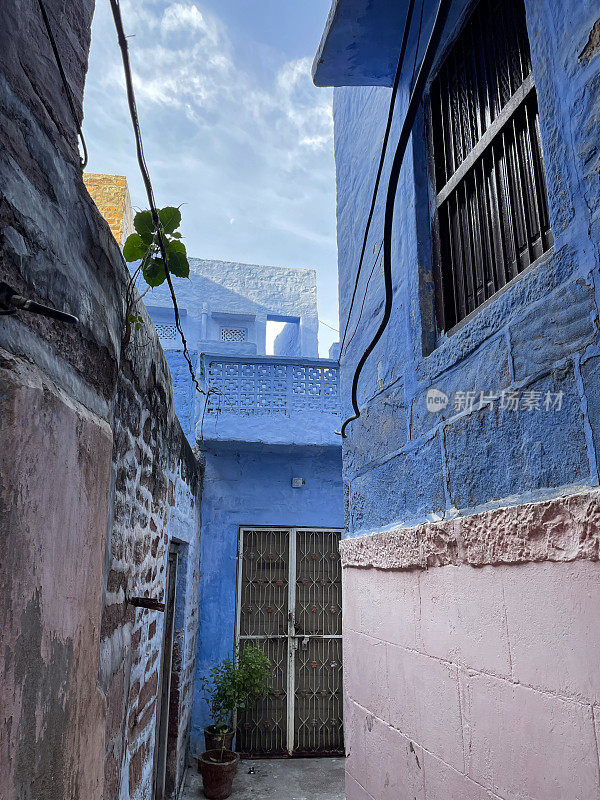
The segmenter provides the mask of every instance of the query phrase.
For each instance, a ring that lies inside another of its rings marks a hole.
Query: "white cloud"
[[[216,38],[216,30],[215,26],[210,24],[197,6],[180,3],[175,3],[168,7],[163,14],[160,24],[162,32],[166,33],[180,29],[190,29],[202,32],[209,35],[214,41]]]
[[[219,123],[225,125],[229,119],[278,145],[278,149],[301,148],[318,149],[330,146],[333,132],[330,94],[314,88],[310,74],[310,59],[306,57],[287,62],[278,70],[271,87],[258,85],[255,78],[236,66],[227,32],[220,20],[192,3],[170,2],[159,17],[152,13],[150,0],[140,0],[133,8],[130,1],[123,5],[128,30],[135,33],[130,46],[136,93],[140,104],[153,104],[181,109],[189,120],[196,123],[201,121],[203,111],[218,112]],[[115,80],[115,71],[111,70],[106,81]]]
[[[185,203],[183,229],[189,252],[196,256],[265,263],[322,268],[319,292],[328,318],[336,317],[335,241],[332,98],[329,90],[315,89],[310,76],[311,57],[286,59],[254,42],[245,42],[252,56],[239,52],[223,22],[202,3],[190,0],[120,0],[129,45],[137,101],[147,157],[159,203]],[[91,154],[90,170],[125,173],[129,178],[134,205],[146,203],[139,184],[125,100],[123,75],[109,5],[98,3],[93,29],[91,63],[86,92],[86,134]]]

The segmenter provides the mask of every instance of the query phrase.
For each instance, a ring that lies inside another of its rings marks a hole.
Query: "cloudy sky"
[[[183,231],[190,256],[262,264],[317,268],[320,312],[321,320],[337,329],[337,293],[331,91],[313,87],[309,71],[329,7],[327,0],[120,0],[125,28],[128,35],[145,150],[158,205],[183,205]],[[84,129],[90,153],[89,171],[127,175],[134,207],[147,207],[135,158],[134,142],[126,105],[122,67],[108,0],[98,0],[93,26],[90,65],[86,88]],[[323,356],[338,334],[320,325],[320,349]]]

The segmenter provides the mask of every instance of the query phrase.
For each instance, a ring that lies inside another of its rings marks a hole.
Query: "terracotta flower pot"
[[[218,749],[205,752],[198,758],[198,767],[203,779],[204,796],[210,800],[223,800],[231,794],[233,779],[237,770],[240,758],[238,754],[231,751]]]
[[[232,745],[234,736],[234,732],[232,729],[221,735],[213,724],[204,729],[205,747],[205,751],[209,751],[223,748],[227,750],[232,750]]]

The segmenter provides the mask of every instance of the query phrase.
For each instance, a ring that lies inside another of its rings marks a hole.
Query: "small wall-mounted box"
[[[305,481],[303,478],[299,477],[293,477],[291,483],[292,488],[300,488],[305,485]]]

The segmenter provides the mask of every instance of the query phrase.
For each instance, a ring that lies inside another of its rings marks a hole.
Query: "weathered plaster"
[[[152,324],[144,310],[144,333],[124,347],[126,286],[130,280],[112,233],[91,200],[82,179],[75,128],[37,3],[15,2],[3,8],[0,47],[0,278],[28,297],[78,315],[78,323],[72,326],[25,312],[0,317],[0,531],[1,684],[0,791],[3,800],[110,800],[149,797],[154,749],[155,715],[162,641],[159,615],[135,610],[125,602],[125,593],[158,596],[164,589],[164,563],[169,542],[177,538],[189,552],[184,571],[187,598],[178,643],[178,707],[175,714],[174,783],[181,777],[191,705],[191,683],[196,649],[200,470],[174,413],[169,371]],[[81,110],[93,0],[72,4],[45,0],[77,111]]]
[[[522,563],[533,561],[570,561],[581,558],[596,561],[600,559],[600,493],[595,491],[556,498],[542,502],[504,507],[478,514],[358,537],[345,539],[340,546],[343,567],[375,567],[381,569],[427,569],[431,567],[462,564],[481,566],[489,564]]]
[[[0,754],[0,794],[7,800],[29,797],[52,798],[101,798],[103,783],[105,701],[97,685],[103,561],[113,434],[106,423],[72,400],[33,366],[1,350],[0,357],[0,507],[0,585],[1,607],[0,639],[2,731]]]

